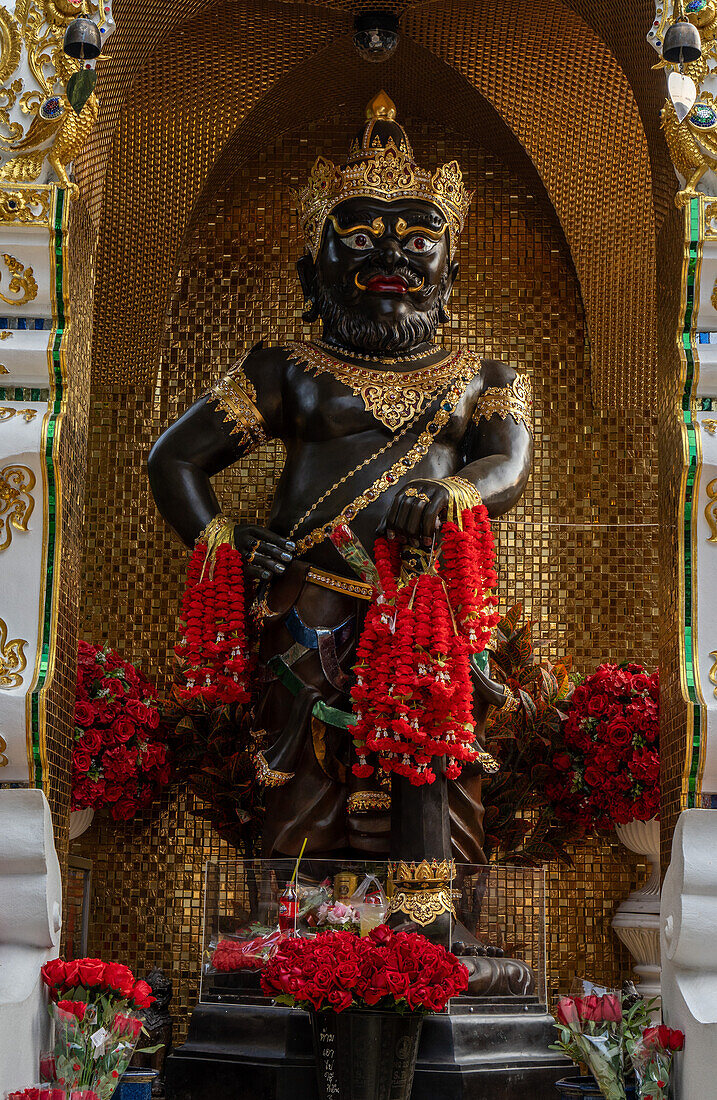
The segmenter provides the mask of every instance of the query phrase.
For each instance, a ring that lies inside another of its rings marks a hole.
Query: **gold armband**
[[[256,404],[257,396],[255,388],[242,369],[242,365],[247,357],[248,351],[237,364],[209,390],[209,399],[217,404],[218,408],[225,414],[224,423],[234,422],[230,433],[241,435],[240,446],[244,452],[254,450],[269,438],[264,420]]]
[[[498,415],[504,420],[511,415],[518,423],[522,422],[530,432],[532,427],[532,385],[530,379],[527,375],[516,375],[511,385],[506,387],[490,387],[482,394],[477,403],[473,415],[473,419],[476,424],[482,419],[490,419],[493,415]]]

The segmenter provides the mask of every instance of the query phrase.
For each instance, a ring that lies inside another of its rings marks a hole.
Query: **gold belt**
[[[311,566],[306,576],[306,580],[319,586],[341,593],[348,594],[367,601],[371,600],[373,595],[373,589],[371,585],[360,581],[339,576],[324,570]]]

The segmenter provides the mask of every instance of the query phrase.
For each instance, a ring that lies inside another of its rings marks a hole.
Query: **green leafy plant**
[[[556,817],[545,791],[545,782],[551,772],[547,763],[562,742],[561,729],[573,685],[570,676],[571,658],[555,663],[537,657],[532,622],[522,619],[522,607],[519,603],[511,608],[496,627],[494,647],[488,651],[492,676],[511,690],[514,707],[491,711],[486,728],[486,747],[500,764],[500,771],[485,782],[483,798],[485,809],[485,849],[487,857],[495,862],[535,864],[555,859],[565,863],[572,863],[565,846],[579,835],[575,829]]]

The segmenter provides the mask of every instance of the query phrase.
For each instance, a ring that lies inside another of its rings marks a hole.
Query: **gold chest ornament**
[[[303,366],[316,375],[328,373],[362,399],[366,410],[391,431],[396,431],[422,411],[427,402],[447,386],[455,376],[458,363],[462,355],[461,351],[449,352],[445,361],[431,366],[409,371],[377,370],[359,364],[343,362],[309,344],[291,342],[286,345],[291,360]]]

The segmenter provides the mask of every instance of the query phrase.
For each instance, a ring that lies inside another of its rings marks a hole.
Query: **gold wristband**
[[[213,578],[215,556],[219,547],[223,545],[235,546],[234,539],[234,530],[237,523],[232,519],[219,513],[210,521],[200,533],[195,541],[195,545],[206,542],[207,548],[206,555],[200,576],[200,583],[204,578],[205,572],[209,569],[209,580]]]

